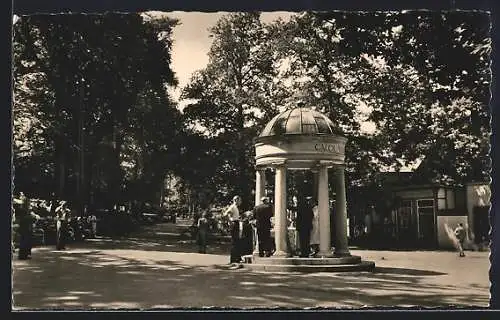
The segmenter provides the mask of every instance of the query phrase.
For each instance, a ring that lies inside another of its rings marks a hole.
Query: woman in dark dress
[[[199,253],[203,253],[204,254],[206,253],[207,245],[207,241],[209,230],[209,223],[207,217],[208,213],[205,211],[198,220],[197,227],[197,241],[199,248]]]
[[[21,260],[29,259],[31,255],[32,239],[32,228],[33,220],[31,216],[24,208],[20,208],[16,214],[16,220],[18,220],[19,226],[18,232],[19,234],[19,247],[18,258]]]
[[[66,206],[66,202],[62,201],[61,205],[56,209],[56,213],[57,217],[56,221],[57,225],[56,226],[57,230],[56,249],[59,250],[65,250],[65,246],[66,242],[68,228],[67,215],[69,214],[69,210]]]
[[[19,232],[19,247],[18,258],[21,260],[29,259],[31,256],[32,247],[33,243],[33,224],[35,220],[39,218],[39,216],[30,211],[29,201],[26,197],[22,197],[20,206],[16,209],[16,219],[19,224],[18,234]]]
[[[250,255],[253,253],[253,228],[250,221],[254,213],[248,211],[243,214],[242,221],[242,225],[241,238],[239,239],[240,251],[241,256]]]

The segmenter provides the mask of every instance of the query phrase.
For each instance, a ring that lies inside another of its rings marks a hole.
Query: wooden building
[[[438,184],[421,184],[412,182],[411,173],[392,173],[381,174],[383,178],[375,190],[354,190],[350,192],[353,204],[349,206],[350,210],[350,218],[359,222],[367,214],[371,216],[369,220],[374,222],[383,223],[384,220],[389,222],[392,228],[392,238],[398,246],[417,248],[453,248],[452,231],[459,223],[463,223],[467,230],[470,243],[478,243],[487,239],[489,229],[488,210],[489,212],[491,191],[488,183],[469,183],[464,186],[449,186]]]

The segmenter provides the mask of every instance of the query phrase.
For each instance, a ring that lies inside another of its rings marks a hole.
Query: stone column
[[[347,233],[347,207],[346,202],[345,179],[344,166],[336,166],[334,170],[335,170],[335,190],[336,194],[335,211],[335,226],[336,234],[335,253],[334,251],[335,256],[350,256],[348,244]]]
[[[255,206],[261,204],[261,198],[266,195],[265,194],[266,181],[265,178],[265,170],[261,168],[257,168],[256,171],[256,178],[255,199]],[[259,245],[258,238],[257,229],[255,226],[253,229],[254,249],[253,253],[257,255],[258,255],[259,251]]]
[[[265,180],[265,170],[259,167],[256,171],[256,177],[255,198],[255,205],[259,205],[261,202],[261,198],[266,195],[265,194],[266,181]]]
[[[275,232],[275,242],[276,250],[274,254],[276,256],[286,256],[287,254],[286,240],[287,234],[287,226],[286,203],[286,167],[284,163],[276,167],[275,182],[275,215],[274,219],[275,224],[274,228]]]
[[[329,201],[328,186],[328,170],[326,165],[321,165],[319,169],[318,176],[318,199],[320,242],[319,253],[317,254],[321,257],[327,257],[332,255],[331,250],[330,227]]]
[[[312,194],[314,200],[317,201],[318,199],[318,189],[319,179],[318,170],[314,168],[310,171],[312,171],[313,187]]]

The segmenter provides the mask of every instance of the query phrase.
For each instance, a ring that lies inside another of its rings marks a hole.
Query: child
[[[458,241],[458,245],[459,255],[461,257],[465,257],[465,254],[463,248],[464,243],[466,239],[466,231],[464,228],[462,223],[459,223],[457,227],[454,232],[456,237]]]
[[[206,252],[207,240],[209,229],[209,225],[207,217],[207,212],[203,212],[201,216],[198,220],[197,226],[198,228],[198,237],[199,253],[201,253],[205,254]]]

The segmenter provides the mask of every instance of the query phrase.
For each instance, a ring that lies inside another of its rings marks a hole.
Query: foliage
[[[233,193],[241,194],[245,202],[249,203],[253,179],[253,140],[259,128],[275,114],[286,96],[279,81],[275,53],[270,44],[269,33],[265,25],[260,22],[260,13],[236,13],[223,16],[210,31],[213,39],[209,54],[209,63],[206,68],[195,73],[190,82],[183,91],[183,97],[197,101],[184,109],[185,122],[193,128],[200,129],[205,136],[203,139],[209,149],[201,148],[211,155],[216,176],[221,180],[219,184],[212,184],[210,180],[205,181],[204,188],[212,190],[211,194],[217,194],[218,190],[228,190],[227,198]],[[199,144],[188,145],[187,153],[194,155],[200,148]]]
[[[16,186],[20,189],[28,189],[28,182],[22,177],[37,177],[34,154],[39,154],[50,169],[45,176],[47,191],[61,198],[74,200],[75,187],[81,189],[79,202],[107,201],[111,205],[123,199],[126,173],[127,169],[123,164],[123,157],[127,150],[137,150],[136,158],[140,158],[143,162],[156,161],[151,167],[161,177],[171,163],[164,161],[172,152],[172,139],[178,126],[177,110],[166,94],[166,85],[176,85],[176,80],[170,66],[171,32],[177,21],[166,19],[145,22],[139,14],[107,14],[103,15],[38,15],[22,17],[14,27],[14,69],[15,89],[14,96],[15,146]],[[143,175],[132,178],[146,186]],[[32,119],[31,127],[26,125],[26,118]],[[41,192],[39,187],[31,192]]]
[[[373,181],[375,173],[388,167],[398,170],[423,156],[427,158],[424,165],[432,167],[419,171],[423,179],[450,183],[461,183],[468,180],[484,179],[487,172],[488,90],[489,78],[489,30],[488,15],[480,13],[440,13],[418,12],[388,13],[309,13],[296,14],[289,22],[278,22],[274,26],[276,45],[289,66],[285,74],[293,84],[293,91],[300,92],[301,99],[327,114],[350,139],[347,149],[347,163],[351,183]],[[436,109],[453,111],[464,116],[449,122],[436,118]],[[457,135],[442,135],[462,127],[471,127]],[[362,129],[360,125],[368,123],[376,128],[370,132]]]

